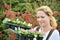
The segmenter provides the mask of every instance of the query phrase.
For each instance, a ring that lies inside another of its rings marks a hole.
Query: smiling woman
[[[36,9],[37,17],[37,21],[39,22],[40,26],[39,32],[42,34],[44,34],[44,35],[43,38],[44,36],[43,40],[59,40],[59,33],[57,29],[56,30],[57,25],[56,20],[53,16],[53,14],[51,10],[48,6],[42,6]],[[53,30],[54,28],[54,31],[51,32],[51,30]],[[49,38],[48,36],[49,34]]]

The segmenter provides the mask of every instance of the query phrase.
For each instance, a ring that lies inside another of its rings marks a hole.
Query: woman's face
[[[37,14],[37,20],[39,23],[41,27],[45,27],[50,24],[50,19],[48,15],[46,15],[46,13],[42,11],[38,11]]]

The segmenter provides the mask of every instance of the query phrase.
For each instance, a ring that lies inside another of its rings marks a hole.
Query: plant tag
[[[17,31],[17,28],[15,26],[15,31]]]
[[[19,32],[20,31],[20,27],[18,27]]]

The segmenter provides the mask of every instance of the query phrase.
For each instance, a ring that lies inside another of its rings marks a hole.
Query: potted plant
[[[36,40],[42,40],[43,36],[42,38],[43,35],[38,32],[37,31],[33,32],[30,30],[28,30],[20,29],[17,33],[18,38],[21,40],[34,40],[32,39],[36,38]]]

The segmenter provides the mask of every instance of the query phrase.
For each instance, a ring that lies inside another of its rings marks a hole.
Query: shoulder
[[[52,40],[57,40],[58,39],[59,40],[59,32],[56,28],[51,35],[49,39]]]
[[[52,34],[52,36],[59,36],[59,31],[56,29],[55,29]]]
[[[58,34],[59,36],[59,31],[56,29],[55,29],[52,34]]]

